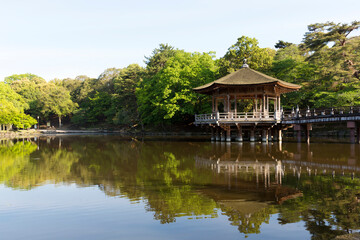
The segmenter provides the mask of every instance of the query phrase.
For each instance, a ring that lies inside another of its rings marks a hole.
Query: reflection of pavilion
[[[284,169],[283,169],[281,161],[277,161],[277,160],[269,162],[260,162],[256,160],[254,161],[229,161],[211,160],[204,158],[196,156],[195,158],[197,167],[206,167],[210,168],[219,174],[222,172],[225,172],[230,175],[233,174],[237,176],[242,173],[252,173],[256,175],[256,184],[259,185],[259,177],[262,176],[265,188],[269,187],[271,184],[271,179],[270,175],[272,172],[275,173],[275,183],[281,185],[282,178],[284,174]]]
[[[282,184],[282,179],[287,173],[300,178],[303,173],[310,176],[319,174],[330,175],[349,175],[353,177],[360,172],[360,167],[357,163],[357,156],[359,156],[360,150],[351,145],[347,144],[343,146],[334,145],[332,149],[325,148],[320,144],[313,148],[301,144],[293,143],[267,145],[269,144],[241,143],[235,144],[217,143],[213,143],[215,151],[209,152],[209,156],[196,156],[195,158],[197,167],[212,169],[215,173],[219,174],[223,173],[232,175],[238,178],[245,174],[251,174],[255,176],[257,185],[262,182],[265,187],[269,187],[272,184]],[[348,152],[346,148],[350,148]]]

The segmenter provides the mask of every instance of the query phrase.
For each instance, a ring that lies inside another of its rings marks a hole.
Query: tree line
[[[36,123],[36,118],[40,118],[42,122],[57,118],[60,126],[63,118],[77,127],[103,126],[108,127],[138,127],[142,126],[192,123],[194,113],[204,113],[212,111],[209,97],[193,93],[192,88],[208,83],[239,69],[244,58],[248,59],[249,66],[253,69],[285,81],[302,85],[301,90],[284,96],[282,101],[285,109],[298,105],[302,107],[319,107],[360,105],[360,53],[360,36],[351,36],[360,26],[359,20],[348,24],[328,22],[309,25],[301,43],[297,44],[279,40],[273,49],[260,47],[257,39],[245,36],[240,37],[227,51],[223,57],[217,59],[214,52],[205,53],[187,52],[166,44],[160,44],[145,60],[145,68],[134,63],[124,68],[108,68],[97,78],[92,78],[82,75],[75,78],[55,79],[47,82],[42,78],[33,74],[23,74],[6,77],[0,85],[0,125],[13,125],[17,128],[26,128]]]

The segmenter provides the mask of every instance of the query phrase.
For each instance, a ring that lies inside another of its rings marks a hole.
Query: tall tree
[[[360,21],[355,21],[350,24],[346,24],[330,22],[312,24],[308,26],[308,31],[305,35],[303,42],[305,47],[314,52],[310,59],[318,60],[327,55],[331,58],[330,61],[326,62],[322,61],[324,67],[329,69],[331,75],[339,75],[340,81],[350,81],[350,77],[354,77],[360,81],[360,72],[359,67],[360,61],[360,57],[358,53],[359,49],[359,36],[354,39],[348,37],[355,30],[359,29],[360,25]]]
[[[42,86],[42,93],[38,100],[38,104],[42,114],[46,117],[48,117],[52,114],[57,115],[59,122],[59,127],[61,127],[61,118],[72,113],[76,108],[77,104],[72,101],[70,95],[69,91],[64,88],[64,87],[56,85],[51,82],[47,84]]]
[[[190,53],[180,50],[176,50],[174,56],[169,58],[162,69],[153,76],[148,76],[142,81],[137,90],[138,104],[142,119],[144,123],[157,123],[181,121],[186,122],[191,121],[190,117],[196,112],[202,112],[204,108],[209,107],[204,96],[200,96],[192,91],[192,88],[214,80],[217,72],[217,68],[212,54],[206,53]]]
[[[237,42],[229,48],[225,55],[219,60],[220,72],[222,76],[240,69],[243,64],[243,60],[247,59],[250,67],[256,70],[263,71],[268,71],[271,67],[274,55],[275,55],[275,50],[267,48],[260,48],[258,45],[258,39],[252,38],[245,36],[241,36],[243,37],[238,38]]]

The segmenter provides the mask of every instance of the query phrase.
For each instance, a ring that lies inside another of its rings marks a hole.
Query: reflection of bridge
[[[256,161],[240,161],[236,160],[232,161],[222,161],[219,157],[216,161],[209,158],[196,156],[195,159],[196,166],[200,168],[209,168],[218,174],[225,173],[237,176],[245,173],[256,174],[256,183],[259,184],[259,176],[262,176],[265,188],[270,186],[272,183],[281,185],[284,176],[286,172],[290,173],[300,178],[302,174],[312,175],[325,174],[331,174],[332,176],[350,174],[353,179],[355,174],[360,172],[360,166],[353,166],[334,164],[309,162],[290,160]],[[271,175],[273,172],[275,181],[271,182]]]

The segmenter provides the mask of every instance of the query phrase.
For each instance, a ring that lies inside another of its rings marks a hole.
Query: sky
[[[360,20],[360,0],[354,0],[295,0],[193,0],[134,0],[130,1],[114,0],[0,0],[0,81],[13,74],[32,73],[49,80],[56,78],[74,78],[81,75],[97,78],[106,68],[123,68],[134,62],[144,67],[145,56],[149,56],[162,42],[189,52],[216,52],[216,58],[222,57],[230,46],[241,36],[255,37],[259,42],[260,47],[274,48],[275,43],[279,40],[300,44],[309,24],[331,21],[338,23],[349,23],[355,20]]]

